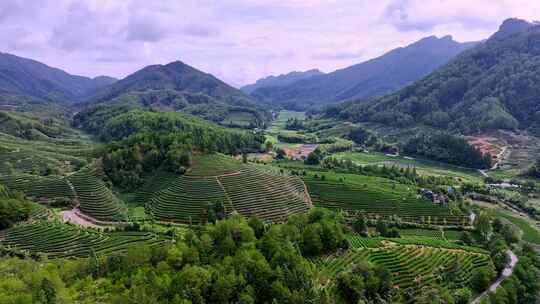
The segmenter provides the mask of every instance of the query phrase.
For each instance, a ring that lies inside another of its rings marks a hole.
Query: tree
[[[495,274],[494,273],[491,269],[487,267],[483,267],[483,268],[477,270],[473,275],[471,279],[471,285],[473,289],[477,292],[481,292],[487,289]]]
[[[350,272],[344,272],[339,274],[336,281],[337,283],[337,288],[338,292],[343,300],[347,303],[355,304],[359,303],[363,296],[365,291],[365,285],[363,277],[354,274]]]
[[[307,226],[302,235],[302,244],[303,252],[307,255],[317,255],[321,253],[323,249],[323,245],[320,234],[321,227],[318,223],[316,224],[312,224]]]
[[[286,157],[286,153],[284,149],[280,148],[277,148],[276,151],[276,157],[274,157],[278,160],[284,159]]]
[[[382,236],[387,236],[388,234],[388,227],[385,221],[381,218],[379,218],[376,224],[376,229],[378,233]]]
[[[468,288],[463,288],[456,290],[453,295],[455,303],[456,304],[467,304],[469,303],[471,298],[472,298],[472,293],[470,289]]]
[[[39,297],[42,303],[47,304],[55,304],[56,302],[56,291],[51,281],[46,278],[44,278],[41,282]]]
[[[257,239],[261,238],[264,234],[265,230],[265,225],[263,221],[257,217],[251,217],[248,222],[248,224],[253,230]]]
[[[471,245],[475,242],[474,241],[471,235],[468,231],[465,231],[461,236],[460,240],[466,245]]]
[[[376,142],[376,136],[371,132],[361,127],[354,127],[349,133],[349,138],[355,142],[357,144],[361,145],[365,144],[368,145],[368,141],[370,143]],[[375,140],[371,139],[375,137]]]
[[[189,300],[193,303],[197,303],[199,304],[206,303],[205,298],[209,293],[211,286],[211,275],[210,271],[202,267],[188,265],[180,272],[176,276],[171,283],[175,290],[181,297]]]
[[[318,148],[316,149],[310,153],[305,161],[306,164],[311,165],[318,165],[320,162],[322,158],[322,154],[320,150]]]
[[[490,240],[489,239],[492,233],[491,219],[488,213],[483,211],[479,213],[475,221],[475,228],[484,241]]]
[[[365,217],[362,215],[361,215],[357,217],[356,218],[353,224],[353,228],[355,231],[356,232],[363,236],[368,236],[368,228]]]

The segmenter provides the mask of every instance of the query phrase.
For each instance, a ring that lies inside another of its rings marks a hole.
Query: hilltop
[[[428,74],[468,48],[474,47],[477,43],[460,43],[453,40],[451,36],[447,36],[440,38],[429,36],[405,47],[396,48],[379,57],[342,69],[323,75],[318,75],[297,81],[285,86],[279,86],[263,87],[255,90],[250,94],[258,100],[269,104],[282,106],[287,109],[301,110],[311,106],[319,106],[354,98],[381,95],[402,87]]]
[[[176,61],[165,65],[154,65],[148,66],[102,89],[81,106],[100,104],[129,104],[165,110],[180,111],[193,114],[217,122],[222,122],[237,113],[244,113],[251,117],[251,123],[256,126],[262,124],[266,119],[264,110],[255,104],[249,97],[239,90],[232,87],[210,74],[198,70],[180,61]]]
[[[73,103],[74,101],[81,100],[93,94],[99,89],[116,81],[115,78],[103,76],[92,78],[82,76],[72,75],[60,69],[54,68],[37,61],[5,53],[0,53],[0,93],[14,95],[23,95],[63,103]]]

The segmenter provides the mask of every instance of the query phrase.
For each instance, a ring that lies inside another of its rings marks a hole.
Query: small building
[[[436,193],[433,191],[429,189],[422,188],[418,190],[418,196],[419,198],[423,198],[435,204],[447,206],[449,202],[449,198],[445,195]]]

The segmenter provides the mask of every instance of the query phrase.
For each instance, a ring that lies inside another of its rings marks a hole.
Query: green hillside
[[[40,119],[31,116],[19,114],[15,112],[0,112],[0,132],[6,134],[25,139],[36,140],[42,140],[50,138],[62,138],[77,137],[78,132],[69,127],[66,123],[57,119],[44,117]]]
[[[399,216],[403,221],[424,224],[449,225],[465,226],[470,225],[469,216],[457,213],[445,206],[441,206],[417,197],[416,187],[412,185],[405,185],[389,179],[377,177],[348,174],[334,174],[329,172],[306,176],[304,180],[315,205],[336,210],[343,210],[353,214],[362,214],[372,217],[382,217]]]
[[[196,115],[217,122],[223,122],[229,114],[233,112],[249,113],[252,117],[254,126],[262,126],[268,118],[264,110],[252,102],[248,96],[211,75],[200,71],[180,61],[176,61],[165,65],[156,65],[148,66],[102,89],[84,105],[105,103],[110,104],[128,104],[164,110],[180,111]]]
[[[497,34],[475,48],[465,52],[449,63],[422,79],[396,92],[380,98],[352,101],[326,110],[326,114],[356,121],[368,121],[400,127],[409,127],[420,124],[467,133],[472,133],[500,129],[514,130],[518,129],[528,129],[534,132],[538,131],[540,122],[538,96],[540,92],[539,80],[540,62],[540,26],[527,23],[521,20],[512,19],[505,21]],[[517,27],[516,31],[509,30]]]
[[[116,81],[114,78],[102,76],[101,77],[91,78],[69,74],[62,70],[50,67],[37,61],[5,53],[0,53],[0,93],[18,95],[24,95],[51,101],[65,103],[72,103],[76,100],[80,100],[94,93],[100,88],[110,84]]]

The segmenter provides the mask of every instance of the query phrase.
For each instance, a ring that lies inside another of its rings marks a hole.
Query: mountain
[[[408,46],[395,49],[377,58],[330,73],[316,76],[297,81],[289,85],[281,87],[265,87],[254,90],[251,95],[260,101],[293,109],[304,109],[308,107],[327,104],[354,98],[381,95],[390,91],[398,89],[413,81],[423,77],[450,60],[463,51],[476,45],[478,43],[460,43],[453,40],[451,36],[439,38],[432,36],[420,40]]]
[[[230,86],[210,74],[198,70],[180,61],[176,61],[165,65],[154,65],[148,66],[100,90],[91,98],[80,106],[87,106],[91,104],[128,104],[173,111],[181,111],[196,115],[214,121],[234,126],[259,125],[264,122],[266,113],[262,107],[254,103],[251,98],[241,91]]]
[[[0,94],[29,96],[67,104],[80,100],[93,94],[100,88],[110,84],[116,81],[114,78],[102,76],[94,78],[72,75],[62,70],[50,67],[37,61],[5,53],[0,53]]]
[[[244,93],[250,94],[254,91],[261,88],[272,87],[281,87],[289,85],[297,81],[312,77],[313,76],[323,75],[324,73],[316,69],[312,69],[307,71],[303,72],[294,71],[287,74],[282,74],[278,76],[270,76],[257,80],[256,83],[244,86],[245,87],[240,88]]]
[[[528,129],[540,135],[540,25],[510,18],[502,24],[499,30],[486,41],[475,48],[465,52],[449,63],[422,79],[394,93],[382,97],[369,100],[356,100],[326,109],[326,113],[331,116],[337,116],[351,120],[373,122],[400,127],[424,125],[440,128],[454,130],[467,134],[500,129]]]

